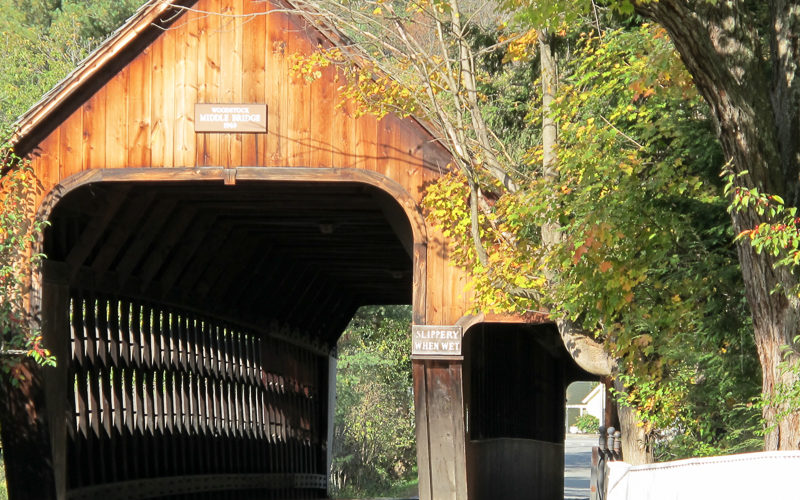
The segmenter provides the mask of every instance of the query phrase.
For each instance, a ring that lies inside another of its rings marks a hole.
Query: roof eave
[[[169,25],[177,15],[161,17],[168,11],[182,8],[196,2],[197,0],[178,2],[167,0],[150,0],[143,5],[118,29],[111,35],[72,71],[17,120],[14,125],[15,133],[11,142],[17,146],[22,144],[34,131],[38,129],[62,106],[92,78],[99,74],[110,62],[127,48],[146,30],[154,26],[163,28]],[[25,155],[28,151],[17,152]]]

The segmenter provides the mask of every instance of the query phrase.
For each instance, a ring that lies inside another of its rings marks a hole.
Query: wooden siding
[[[39,143],[33,154],[33,164],[47,194],[54,186],[83,171],[114,168],[281,167],[353,168],[376,172],[397,182],[419,203],[425,187],[445,170],[447,154],[416,121],[390,115],[380,120],[371,116],[353,117],[352,105],[343,105],[333,69],[325,69],[322,79],[312,82],[293,76],[289,67],[292,53],[308,53],[327,40],[298,17],[281,12],[266,13],[269,3],[247,0],[201,0],[96,91]],[[448,263],[450,243],[434,227],[427,227],[427,262],[418,263],[427,267],[425,318],[418,312],[417,319],[430,324],[453,324],[466,313],[470,305],[465,289],[466,278],[463,272]],[[194,133],[194,103],[265,102],[268,107],[268,130],[267,134]],[[203,14],[199,12],[223,12],[223,16]]]

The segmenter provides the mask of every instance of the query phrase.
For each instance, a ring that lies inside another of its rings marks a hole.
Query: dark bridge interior
[[[329,346],[334,345],[341,330],[358,307],[364,304],[395,304],[411,302],[411,231],[403,212],[388,195],[370,186],[352,183],[313,184],[277,182],[263,183],[251,182],[228,186],[175,183],[104,184],[85,186],[69,193],[54,209],[43,248],[50,261],[63,263],[49,266],[75,286],[88,283],[93,288],[195,310],[253,324],[275,321],[298,329]]]
[[[403,211],[389,196],[372,187],[354,183],[321,183],[242,182],[231,186],[208,183],[109,183],[84,186],[67,194],[54,208],[45,237],[44,309],[56,308],[54,323],[65,325],[51,344],[68,363],[62,363],[58,394],[48,405],[66,417],[64,433],[55,432],[54,463],[65,463],[59,486],[71,498],[325,498],[328,452],[330,356],[338,337],[356,309],[363,304],[411,303],[411,229]]]

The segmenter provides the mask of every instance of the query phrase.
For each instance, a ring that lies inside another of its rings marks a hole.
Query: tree
[[[112,31],[118,27],[141,4],[141,0],[37,0],[33,1],[13,0],[0,0],[0,10],[3,14],[0,24],[0,33],[3,41],[0,45],[0,125],[9,126],[76,66]]]
[[[6,382],[17,383],[19,378],[20,362],[28,357],[40,364],[54,365],[55,359],[42,344],[41,332],[31,329],[32,320],[28,313],[27,293],[30,289],[30,278],[42,259],[41,255],[31,254],[31,248],[47,223],[34,220],[35,202],[38,193],[34,173],[26,162],[14,156],[8,143],[0,145],[0,168],[8,168],[12,162],[17,164],[0,179],[0,372],[11,377],[0,382],[0,387]]]
[[[409,350],[410,308],[406,306],[373,306],[360,308],[338,342],[337,401],[334,423],[334,454],[331,478],[336,493],[384,495],[393,484],[407,480],[413,476],[416,456],[413,399]]]
[[[663,429],[680,429],[685,437],[678,451],[659,439],[660,453],[670,455],[705,454],[714,450],[735,449],[752,434],[754,407],[739,408],[735,403],[755,397],[758,381],[750,339],[741,332],[748,326],[737,261],[730,245],[732,234],[726,227],[726,204],[717,172],[723,161],[703,106],[662,28],[644,27],[604,32],[602,37],[585,35],[571,42],[572,59],[561,66],[562,85],[551,106],[559,127],[558,176],[536,177],[515,194],[506,194],[495,203],[486,240],[515,241],[515,245],[493,246],[490,258],[505,252],[517,272],[530,272],[522,263],[532,259],[547,262],[548,285],[542,289],[547,306],[560,325],[591,333],[616,357],[617,377],[624,382],[624,402],[638,413],[621,416],[640,420],[626,422],[627,443],[654,444]],[[457,191],[447,180],[443,191],[428,191],[432,214],[466,243],[463,233],[465,210],[447,211],[447,206],[465,198],[466,186]],[[627,447],[629,459],[646,461],[653,446]],[[546,248],[537,240],[539,226],[558,225]],[[719,416],[715,430],[698,425],[710,411]],[[531,152],[531,164],[541,165],[545,144]],[[498,304],[487,293],[482,308]]]
[[[487,108],[494,97],[483,93],[486,64],[495,66],[499,57],[511,61],[530,58],[545,31],[528,27],[512,29],[507,26],[514,18],[513,9],[498,9],[487,3],[460,2],[456,0],[439,0],[402,3],[371,1],[342,5],[335,1],[311,0],[295,4],[320,29],[331,31],[331,24],[344,30],[346,37],[334,31],[334,38],[344,40],[338,48],[320,51],[321,56],[299,61],[294,68],[305,75],[321,74],[318,68],[337,63],[347,79],[349,90],[344,93],[365,111],[381,116],[389,111],[420,114],[434,124],[442,142],[451,152],[454,164],[464,176],[469,187],[468,214],[471,243],[462,248],[468,261],[474,257],[473,273],[479,288],[505,296],[502,301],[532,304],[541,300],[541,273],[532,271],[511,279],[508,266],[491,261],[481,222],[491,210],[491,200],[503,192],[516,193],[520,188],[519,183],[533,173],[507,146],[508,135],[501,137],[488,121]],[[610,375],[614,362],[591,335],[568,328],[560,328],[565,343],[582,366],[592,373]]]
[[[571,167],[554,153],[568,151],[557,141],[556,126],[550,110],[558,70],[555,61],[559,31],[566,35],[565,22],[579,20],[580,8],[553,21],[528,5],[510,7],[502,17],[481,17],[481,7],[453,1],[405,4],[401,14],[387,1],[352,5],[345,16],[328,4],[306,4],[305,12],[336,18],[363,52],[377,55],[376,70],[358,57],[359,66],[350,75],[351,97],[370,108],[421,112],[437,124],[464,177],[448,176],[428,194],[430,215],[461,243],[453,254],[471,273],[481,307],[520,311],[543,308],[557,319],[564,343],[579,364],[597,375],[626,374],[627,386],[617,385],[639,412],[649,413],[649,425],[670,423],[653,415],[676,417],[677,402],[690,398],[690,391],[681,391],[655,410],[654,397],[665,398],[665,391],[634,390],[636,382],[690,383],[691,377],[674,366],[690,351],[691,343],[726,342],[721,325],[704,320],[714,310],[727,322],[741,320],[730,270],[734,266],[726,252],[727,235],[716,217],[724,214],[720,185],[709,181],[709,172],[719,168],[721,160],[695,184],[665,182],[673,174],[682,175],[681,156],[692,154],[701,159],[689,168],[700,169],[708,144],[685,146],[694,132],[688,128],[677,138],[669,133],[671,118],[702,128],[702,109],[679,94],[688,81],[678,64],[656,85],[616,80],[625,93],[637,84],[650,92],[665,86],[671,112],[654,131],[641,126],[661,112],[654,104],[665,103],[648,95],[613,101],[614,89],[607,86],[596,93],[610,103],[597,114],[613,118],[599,128],[591,122],[597,117],[581,117],[589,123],[574,128],[599,132],[611,148],[594,147],[590,136],[573,141],[573,152],[584,148],[588,154],[580,158],[573,153],[573,171],[579,179],[578,160],[607,160],[592,181],[575,187],[561,176]],[[497,96],[482,91],[498,71],[491,68],[530,58],[538,42],[542,89],[541,126],[542,147],[526,165],[505,144],[527,142],[493,130],[492,112]],[[631,171],[606,211],[592,212],[594,197],[603,194],[603,183],[619,181],[619,160]],[[411,90],[404,101],[396,89],[387,94],[386,72],[398,77]],[[696,304],[717,294],[720,285],[730,293],[708,310]],[[647,231],[646,217],[662,214],[663,232]],[[632,460],[648,460],[646,437],[630,437],[627,442],[641,441],[641,459],[628,450]],[[634,411],[623,427],[629,430],[647,430]],[[597,72],[584,68],[585,84],[598,89]],[[637,236],[631,239],[617,228],[627,218]],[[599,214],[618,217],[616,229],[597,220]],[[336,49],[322,58],[334,63],[348,58]],[[654,189],[640,189],[641,178],[659,181]],[[697,281],[702,268],[715,280]],[[581,2],[547,4],[558,9]],[[678,233],[682,239],[677,246],[668,240]],[[518,24],[508,27],[517,18],[538,28]],[[433,41],[413,35],[436,33]],[[682,108],[692,110],[693,116],[680,115]],[[644,145],[631,136],[642,132]],[[668,41],[660,53],[672,53]],[[636,169],[637,163],[660,168]],[[629,140],[636,148],[619,146]],[[599,17],[595,16],[596,29],[601,32]],[[430,28],[415,30],[411,24]],[[581,258],[591,249],[592,257]]]
[[[635,4],[636,12],[661,24],[668,32],[698,90],[708,104],[716,124],[723,151],[735,175],[735,186],[778,196],[790,206],[800,206],[800,88],[797,77],[800,64],[800,5],[790,0],[772,0],[761,2],[731,2],[695,0],[662,0]],[[797,294],[798,281],[792,267],[776,266],[780,258],[772,253],[759,252],[744,239],[737,246],[748,303],[752,312],[754,336],[762,368],[763,393],[769,400],[778,386],[795,386],[798,382],[796,374],[780,370],[779,365],[786,357],[795,362],[800,354],[793,340],[800,328],[800,299]],[[768,403],[764,408],[764,417],[771,428],[766,440],[766,449],[800,449],[800,408],[782,408]],[[734,231],[738,233],[750,230],[769,219],[752,205],[731,212]]]

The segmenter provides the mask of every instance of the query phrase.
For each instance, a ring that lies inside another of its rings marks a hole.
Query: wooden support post
[[[467,498],[464,407],[463,400],[462,360],[425,360],[417,359],[412,362],[415,394],[417,446],[419,479],[419,494],[421,500],[442,500],[446,499],[461,500]]]
[[[70,422],[69,399],[73,396],[72,387],[72,380],[69,376],[71,335],[69,318],[70,310],[70,302],[69,289],[65,284],[49,282],[46,275],[43,284],[42,317],[42,332],[44,344],[56,358],[56,366],[44,369],[44,386],[47,405],[47,419],[50,432],[50,440],[53,472],[57,500],[66,499],[67,483],[67,426]]]
[[[332,464],[334,443],[333,444],[334,434],[334,421],[336,406],[336,381],[337,365],[338,359],[332,355],[328,357],[328,374],[327,378],[328,384],[327,409],[326,436],[326,465],[325,474],[330,478]],[[329,480],[328,492],[330,495],[330,482]]]

